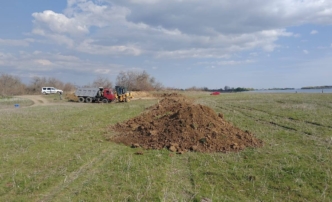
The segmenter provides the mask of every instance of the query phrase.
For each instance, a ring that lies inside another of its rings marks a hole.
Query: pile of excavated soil
[[[78,102],[78,97],[74,94],[76,93],[68,93],[65,95],[65,99],[69,100],[67,101]]]
[[[203,152],[220,152],[237,151],[242,150],[247,147],[259,147],[263,145],[262,141],[254,137],[253,134],[247,131],[243,131],[224,120],[222,114],[217,114],[209,107],[198,104],[196,105],[183,96],[178,94],[169,94],[157,104],[151,107],[145,112],[139,116],[122,123],[116,124],[113,128],[118,134],[113,139],[113,141],[135,147],[141,147],[147,149],[160,149],[167,148],[171,151],[181,153],[189,150]]]

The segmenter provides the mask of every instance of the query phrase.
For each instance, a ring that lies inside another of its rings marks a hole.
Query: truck
[[[131,92],[128,91],[126,87],[122,86],[115,86],[116,95],[115,96],[118,102],[129,102],[133,97],[131,93]]]
[[[87,88],[83,87],[81,88],[77,88],[75,92],[75,94],[78,98],[78,100],[80,103],[84,103],[84,102],[88,103],[97,102],[108,103],[113,101],[116,100],[116,94],[115,96],[111,89],[107,88],[100,87],[98,88]]]

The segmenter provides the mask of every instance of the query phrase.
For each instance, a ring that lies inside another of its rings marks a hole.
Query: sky
[[[120,71],[145,71],[165,86],[175,88],[206,87],[212,89],[229,87],[266,88],[277,88],[332,85],[332,0],[326,0],[166,0],[14,0],[0,0],[0,74],[10,74],[20,78],[27,83],[34,77],[54,77],[66,82],[70,82],[76,85],[85,85],[91,83],[100,76],[108,78],[114,83]]]

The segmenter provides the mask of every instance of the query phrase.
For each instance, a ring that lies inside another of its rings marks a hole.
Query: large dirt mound
[[[140,146],[146,149],[158,149],[167,148],[172,151],[184,152],[189,150],[203,152],[217,152],[238,151],[248,147],[258,147],[263,145],[262,141],[255,138],[253,134],[247,131],[242,131],[223,119],[223,114],[217,115],[211,108],[201,105],[195,105],[183,96],[176,94],[168,95],[157,104],[151,107],[143,114],[126,122],[117,124],[112,128],[119,133],[112,139],[116,142],[136,147]]]

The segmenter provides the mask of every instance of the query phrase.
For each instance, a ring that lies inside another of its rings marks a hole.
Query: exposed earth
[[[181,95],[173,93],[174,94],[165,94],[163,99],[143,113],[139,116],[122,123],[119,123],[111,127],[118,133],[112,140],[118,143],[122,143],[129,146],[136,147],[141,147],[145,149],[161,149],[166,148],[174,152],[182,153],[187,151],[210,152],[219,152],[240,151],[247,147],[259,147],[263,145],[262,141],[254,137],[254,135],[248,131],[243,131],[224,120],[222,114],[217,114],[209,107],[198,104],[193,104],[193,101]]]
[[[66,102],[66,100],[71,101],[66,98],[68,97],[63,96],[63,102],[54,102],[50,101],[50,99],[46,97],[50,95],[22,95],[20,96],[14,96],[17,98],[32,100],[33,104],[29,106],[23,106],[23,108],[28,107],[44,106],[59,105],[72,105],[75,103]],[[56,98],[59,99],[59,97]]]
[[[16,96],[17,98],[28,99],[32,101],[33,101],[34,104],[30,106],[34,106],[47,105],[51,103],[45,98],[43,97],[45,96],[39,95],[23,95],[21,96]]]

